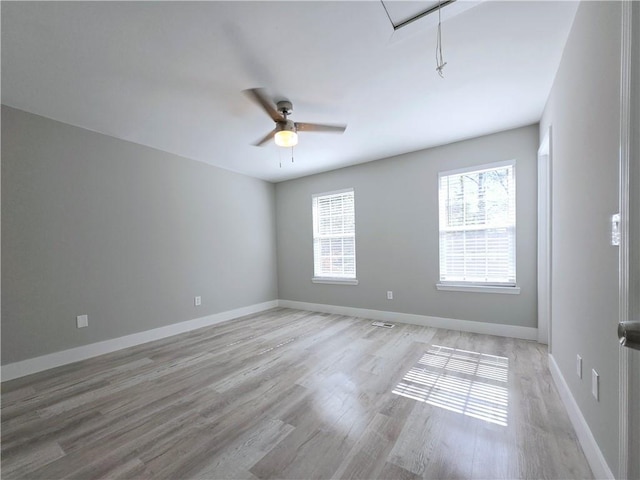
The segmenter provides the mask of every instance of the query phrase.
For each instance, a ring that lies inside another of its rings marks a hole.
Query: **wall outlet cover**
[[[88,325],[88,315],[84,314],[86,315],[83,315],[77,316],[76,321],[77,319],[77,328],[81,328],[89,326]]]

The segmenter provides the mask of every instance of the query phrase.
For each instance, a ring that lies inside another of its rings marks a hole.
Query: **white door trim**
[[[538,150],[538,239],[537,264],[538,314],[538,342],[549,345],[549,353],[551,353],[551,258],[551,248],[552,190],[551,178],[552,154],[551,142],[552,128],[551,125],[545,134]]]
[[[621,75],[620,94],[620,148],[619,171],[619,208],[621,220],[620,229],[619,270],[619,321],[637,320],[638,306],[633,299],[634,295],[629,296],[630,282],[636,280],[630,276],[637,276],[639,272],[630,270],[633,262],[637,261],[638,251],[630,250],[630,246],[636,249],[639,241],[636,224],[633,215],[637,215],[638,205],[631,205],[632,198],[637,198],[637,192],[630,190],[638,188],[631,180],[633,170],[640,168],[638,147],[633,145],[634,137],[633,132],[638,132],[639,113],[632,114],[632,101],[637,100],[638,91],[631,91],[638,79],[634,77],[632,57],[640,53],[638,43],[638,32],[633,32],[633,1],[625,0],[622,4]],[[628,427],[633,420],[630,409],[632,395],[630,369],[632,352],[629,348],[620,347],[619,354],[619,455],[618,478],[627,480],[639,464],[631,465],[632,460],[638,462],[637,455],[629,456],[634,426]]]

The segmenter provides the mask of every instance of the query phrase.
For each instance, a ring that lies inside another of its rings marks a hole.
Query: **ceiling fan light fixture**
[[[298,144],[298,136],[296,132],[291,130],[281,130],[276,132],[274,136],[276,145],[283,147],[292,147]]]
[[[346,130],[346,125],[329,125],[299,122],[294,122],[288,118],[294,108],[289,100],[279,100],[274,107],[273,103],[265,94],[263,89],[255,88],[244,91],[250,99],[260,106],[275,123],[275,128],[262,138],[253,144],[255,146],[261,146],[270,142],[273,137],[277,146],[284,147],[293,147],[298,144],[298,138],[297,131],[313,132],[342,133]]]

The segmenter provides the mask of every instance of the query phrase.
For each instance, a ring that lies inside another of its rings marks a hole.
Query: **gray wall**
[[[541,124],[542,134],[552,125],[552,257],[552,353],[612,471],[616,474],[618,459],[618,347],[616,332],[618,316],[618,249],[610,245],[610,215],[618,211],[618,187],[620,48],[621,2],[582,2],[579,7],[574,22]],[[591,368],[600,374],[600,402],[591,395]],[[577,377],[575,367],[577,353],[583,357],[583,380]]]
[[[269,183],[3,106],[2,114],[2,364],[12,362],[262,302],[277,299],[274,186]],[[89,328],[76,329],[76,315],[89,314]],[[202,295],[202,306],[194,307],[193,296]]]
[[[276,184],[279,298],[288,300],[372,309],[530,327],[537,327],[536,243],[537,239],[537,166],[538,126],[534,125],[470,140]],[[516,158],[517,193],[517,283],[522,289],[521,295],[514,295],[437,291],[435,286],[439,279],[438,234],[438,172]],[[355,188],[357,286],[312,284],[313,273],[311,195],[348,187]],[[386,300],[386,290],[394,291],[394,300]]]

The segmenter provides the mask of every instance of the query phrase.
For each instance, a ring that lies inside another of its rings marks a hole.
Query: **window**
[[[355,223],[354,190],[348,189],[339,191],[314,195],[312,201],[313,233],[314,263],[314,283],[338,283],[357,284],[356,275],[355,250]]]
[[[516,258],[515,169],[515,161],[510,161],[439,174],[439,207],[440,283],[437,288],[446,289],[447,285],[493,287],[516,287]],[[512,289],[511,293],[518,293]]]

